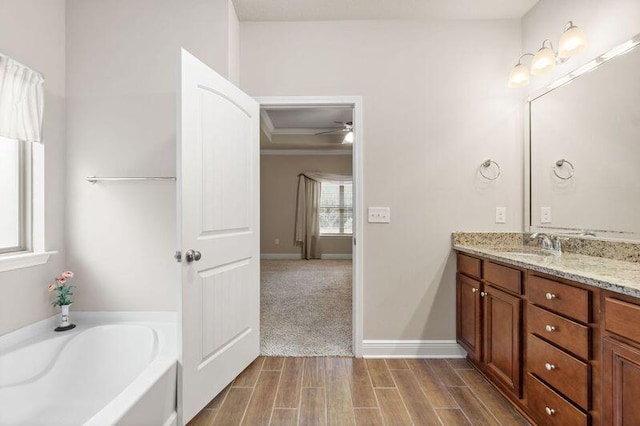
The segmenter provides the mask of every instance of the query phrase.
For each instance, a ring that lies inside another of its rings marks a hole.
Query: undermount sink
[[[522,257],[534,260],[543,260],[555,255],[552,253],[543,251],[539,249],[529,248],[515,248],[513,249],[506,249],[501,251],[502,254]]]
[[[541,253],[521,252],[514,251],[512,252],[500,252],[503,254],[507,255],[511,255],[529,258],[534,259],[543,259],[553,255],[554,254],[539,252]]]

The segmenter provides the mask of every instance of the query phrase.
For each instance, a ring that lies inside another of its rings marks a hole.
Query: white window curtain
[[[351,175],[345,175],[316,172],[306,172],[299,175],[296,215],[295,230],[295,244],[302,246],[302,257],[305,259],[320,259],[322,253],[320,241],[320,225],[319,212],[321,189],[321,182],[340,183],[351,183],[353,179]]]
[[[44,109],[44,79],[41,74],[0,53],[0,136],[10,139],[32,142],[42,142],[42,125]]]

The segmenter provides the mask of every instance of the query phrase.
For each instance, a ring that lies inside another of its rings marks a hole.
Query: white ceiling
[[[307,106],[309,107],[283,108],[279,107],[261,109],[261,149],[266,150],[282,149],[293,150],[330,150],[351,151],[352,145],[342,143],[346,133],[340,131],[331,134],[315,135],[321,132],[334,129],[343,130],[344,126],[335,122],[352,122],[353,109],[349,107],[340,107],[336,106],[326,107]]]
[[[342,128],[343,126],[335,121],[344,122],[348,122],[352,121],[352,110],[349,108],[306,108],[302,109],[268,109],[264,110],[270,121],[274,129],[321,129]]]
[[[240,21],[311,21],[334,20],[369,20],[390,19],[411,20],[429,18],[456,19],[515,19],[520,18],[534,6],[538,0],[233,0],[238,17]]]

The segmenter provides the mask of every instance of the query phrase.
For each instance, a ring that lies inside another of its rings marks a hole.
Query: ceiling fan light
[[[544,47],[540,48],[533,58],[531,64],[531,74],[537,75],[545,73],[552,70],[556,67],[556,61],[555,52],[549,47]]]
[[[530,74],[528,69],[524,64],[518,63],[511,71],[509,75],[508,82],[508,88],[519,88],[524,87],[528,85],[530,80]]]
[[[583,30],[576,26],[569,20],[569,26],[562,35],[560,39],[558,51],[558,56],[562,59],[566,59],[585,50],[587,46],[586,36]]]
[[[345,144],[352,144],[354,141],[354,136],[353,131],[349,131],[345,136],[342,143]]]

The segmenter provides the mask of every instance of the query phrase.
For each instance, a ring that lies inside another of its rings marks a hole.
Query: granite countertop
[[[523,245],[513,238],[503,238],[499,241],[485,241],[473,238],[457,238],[454,234],[453,243],[453,249],[460,252],[484,257],[489,259],[590,285],[604,289],[640,298],[640,263],[574,253],[565,252],[558,256],[553,254],[547,254],[534,247]]]

